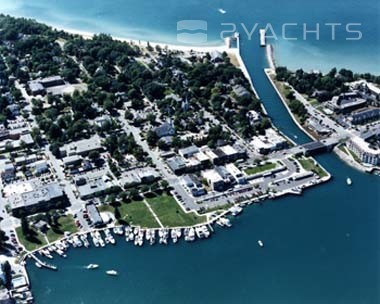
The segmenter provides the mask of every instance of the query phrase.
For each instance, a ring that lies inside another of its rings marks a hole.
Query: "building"
[[[100,215],[98,210],[94,204],[87,204],[86,207],[87,213],[91,222],[94,227],[98,227],[103,225],[103,221],[101,216]]]
[[[64,85],[65,83],[62,77],[60,76],[52,76],[44,78],[39,81],[41,85],[45,88],[47,88],[57,86]]]
[[[198,178],[194,175],[187,175],[183,176],[183,183],[185,187],[189,190],[194,197],[197,197],[206,194],[206,192],[202,184]]]
[[[251,110],[247,112],[247,116],[251,125],[254,126],[260,123],[261,121],[261,117],[260,113],[257,112],[253,110]]]
[[[247,182],[246,178],[243,172],[239,169],[233,164],[232,163],[226,165],[226,168],[234,178],[238,184],[246,184]]]
[[[73,156],[68,156],[63,158],[62,161],[65,168],[70,168],[77,167],[81,165],[82,161],[83,160],[81,156],[77,155],[71,155]]]
[[[29,81],[28,84],[28,88],[31,95],[36,96],[38,95],[42,95],[46,94],[46,91],[44,87],[40,82],[36,81]]]
[[[318,119],[313,118],[309,118],[307,121],[308,127],[319,134],[317,135],[324,136],[331,134],[331,130],[326,127],[325,127],[319,123]]]
[[[35,175],[40,175],[49,172],[49,167],[48,163],[44,160],[39,160],[41,161],[34,162],[32,166],[34,170]]]
[[[366,105],[367,101],[366,99],[362,98],[362,96],[357,92],[350,92],[348,93],[343,93],[338,96],[334,96],[330,102],[329,101],[329,105],[335,112],[342,113],[346,113],[362,107]]]
[[[87,156],[90,152],[95,151],[99,151],[100,153],[103,149],[99,135],[95,135],[89,139],[85,139],[70,143],[70,144],[66,145],[60,149],[61,157],[70,156],[74,155]]]
[[[160,138],[168,136],[174,136],[175,134],[175,129],[171,123],[164,123],[160,126],[155,128],[154,131],[159,138]]]
[[[380,117],[380,109],[378,108],[373,108],[371,109],[367,109],[360,111],[352,113],[348,119],[353,125],[361,124],[366,123],[372,121],[378,120]]]
[[[261,154],[267,154],[274,151],[279,150],[280,150],[287,147],[287,141],[281,136],[273,129],[268,129],[266,130],[265,131],[265,135],[261,135],[253,137],[251,144],[255,150],[257,152]]]
[[[15,169],[14,165],[9,161],[11,160],[1,160],[0,165],[0,170],[1,178],[3,181],[7,181],[12,180],[15,176]]]
[[[210,187],[215,191],[224,191],[226,186],[225,187],[225,182],[223,178],[216,170],[212,169],[211,170],[207,170],[202,172],[202,177],[205,178]]]
[[[380,166],[380,149],[379,140],[380,130],[376,130],[376,132],[372,132],[368,134],[361,136],[356,136],[350,139],[347,143],[347,147],[365,164],[376,166]],[[371,144],[369,141],[374,138],[377,144]]]
[[[29,154],[31,155],[20,156],[15,158],[15,164],[18,166],[26,165],[31,164],[37,161],[38,159],[37,155],[35,154]]]
[[[199,152],[199,148],[194,145],[181,149],[178,150],[178,154],[184,158],[188,158]]]
[[[226,145],[216,149],[213,151],[214,153],[217,157],[213,159],[213,163],[217,165],[219,165],[230,162],[233,162],[239,159],[242,159],[246,157],[246,152],[242,151],[236,149],[230,145]]]
[[[103,172],[97,172],[93,174],[87,173],[87,175],[81,176],[76,179],[77,190],[81,199],[89,199],[95,197],[104,195],[112,192],[118,188],[117,184]],[[77,183],[80,178],[81,182]]]
[[[178,175],[182,174],[186,172],[186,164],[184,160],[180,157],[172,157],[167,160],[167,163],[170,169],[177,175]]]
[[[236,96],[241,98],[243,97],[250,96],[250,93],[247,89],[240,85],[236,85],[233,87],[233,91]]]
[[[11,184],[6,186],[3,191],[4,191],[7,203],[10,205],[12,212],[16,212],[22,210],[28,211],[35,210],[52,206],[59,201],[67,200],[65,193],[61,187],[58,182],[54,182],[46,184],[37,179],[29,180],[28,181],[16,184]]]

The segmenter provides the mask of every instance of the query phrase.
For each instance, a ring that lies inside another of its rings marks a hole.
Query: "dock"
[[[37,258],[34,254],[30,254],[30,257],[33,259],[43,267],[44,267],[51,270],[57,270],[57,267],[53,265],[47,264],[49,263],[44,262]]]

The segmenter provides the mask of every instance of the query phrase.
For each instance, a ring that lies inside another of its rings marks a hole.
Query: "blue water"
[[[68,260],[57,258],[54,262],[60,269],[55,273],[38,269],[31,265],[28,269],[37,303],[75,304],[80,303],[189,303],[330,304],[374,304],[380,302],[380,225],[379,214],[380,190],[378,177],[361,173],[347,166],[332,154],[318,157],[318,161],[335,176],[331,182],[306,191],[302,197],[288,197],[247,208],[231,230],[218,231],[210,240],[189,244],[181,243],[175,246],[136,248],[120,239],[116,248],[70,250]],[[375,1],[320,1],[306,4],[301,1],[282,2],[271,0],[264,3],[255,1],[206,1],[190,0],[183,3],[175,0],[155,1],[110,1],[50,1],[36,0],[31,4],[25,1],[0,1],[1,11],[29,17],[70,28],[96,32],[106,32],[119,36],[171,43],[176,42],[176,21],[183,19],[203,19],[209,22],[209,44],[219,44],[218,34],[222,27],[221,22],[244,22],[248,28],[256,22],[273,24],[278,27],[282,22],[312,23],[319,22],[363,22],[363,40],[354,43],[342,40],[330,41],[326,39],[319,41],[276,42],[276,58],[291,67],[317,68],[326,70],[334,66],[344,66],[359,71],[379,72],[379,4]],[[300,143],[309,141],[293,122],[262,72],[267,65],[263,49],[258,48],[257,32],[252,41],[242,35],[242,54],[257,90],[275,124],[288,136]],[[89,263],[98,263],[103,268],[93,272],[82,269]],[[106,276],[103,270],[116,268],[120,274],[116,279]],[[257,246],[257,239],[265,240],[265,250]],[[348,187],[345,182],[347,175],[353,179],[353,186]],[[228,12],[224,16],[217,11],[220,6]]]
[[[358,72],[367,72],[380,73],[380,59],[378,55],[380,48],[380,5],[378,0],[359,1],[355,0],[335,1],[326,0],[312,1],[295,0],[284,2],[277,0],[256,1],[246,0],[235,1],[231,0],[193,0],[181,1],[175,0],[153,1],[118,0],[109,1],[99,0],[35,0],[31,1],[19,0],[0,0],[0,11],[16,15],[33,17],[45,22],[70,28],[93,32],[105,32],[124,37],[176,43],[176,21],[187,19],[199,19],[208,21],[208,36],[210,44],[220,43],[220,32],[232,28],[221,23],[234,23],[238,31],[248,39],[246,32],[250,32],[256,23],[260,24],[253,35],[257,39],[258,28],[270,24],[279,40],[271,40],[276,46],[276,57],[280,64],[285,64],[292,68],[302,67],[307,70],[318,69],[325,71],[335,66],[350,68]],[[346,39],[356,35],[347,33],[345,26],[349,23],[361,23],[361,26],[353,26],[352,29],[359,29],[364,37],[359,41],[346,41]],[[315,35],[309,34],[306,41],[303,40],[303,23],[307,23],[307,29],[316,28],[316,23],[320,23],[320,40],[316,40]],[[297,26],[288,26],[287,37],[297,37],[298,41],[281,40],[282,28],[283,23],[297,23]],[[336,41],[331,41],[331,29],[324,23],[340,23],[336,30]],[[226,14],[220,14],[219,8],[226,10]]]

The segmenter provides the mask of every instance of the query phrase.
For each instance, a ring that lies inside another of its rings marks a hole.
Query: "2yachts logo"
[[[181,20],[177,22],[177,41],[182,43],[189,44],[203,44],[207,42],[207,35],[208,25],[206,21],[202,20]]]

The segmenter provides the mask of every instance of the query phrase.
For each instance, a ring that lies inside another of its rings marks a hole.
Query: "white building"
[[[206,179],[208,184],[211,186],[214,191],[223,191],[225,187],[224,179],[223,178],[216,170],[212,169],[213,170],[207,170],[202,172],[202,177]]]
[[[246,184],[247,182],[246,178],[243,172],[239,169],[232,163],[230,163],[225,166],[228,172],[233,176],[237,183],[242,184]]]
[[[363,163],[373,165],[375,166],[380,165],[380,149],[377,149],[370,146],[370,145],[365,139],[358,136],[355,136],[347,142],[347,147],[357,155]]]

